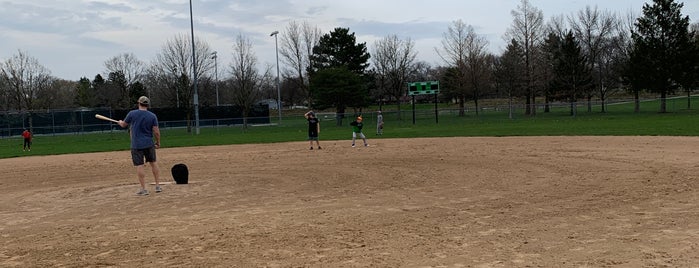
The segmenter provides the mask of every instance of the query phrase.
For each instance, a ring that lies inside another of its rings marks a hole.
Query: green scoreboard
[[[412,96],[416,95],[431,94],[438,94],[439,92],[439,81],[428,81],[424,82],[418,82],[408,83],[408,95]]]

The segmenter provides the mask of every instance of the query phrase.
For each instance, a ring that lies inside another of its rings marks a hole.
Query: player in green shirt
[[[367,147],[369,146],[367,140],[365,136],[362,132],[363,125],[362,120],[363,120],[361,116],[358,116],[355,121],[351,122],[350,125],[351,125],[353,130],[352,137],[352,147],[355,147],[355,141],[357,137],[358,136],[363,139],[364,142],[364,146]]]

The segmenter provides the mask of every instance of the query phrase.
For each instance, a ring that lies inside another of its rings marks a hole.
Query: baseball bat
[[[95,114],[95,116],[98,120],[99,119],[112,122],[117,123],[118,123],[118,121],[113,119],[99,114]]]

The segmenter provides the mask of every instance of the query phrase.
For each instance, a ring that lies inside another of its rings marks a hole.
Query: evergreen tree
[[[140,82],[135,82],[130,85],[128,90],[129,96],[128,103],[133,104],[133,103],[137,103],[139,97],[147,94],[145,86]]]
[[[687,57],[683,59],[687,60],[687,68],[682,70],[683,72],[679,82],[683,88],[687,95],[687,109],[691,109],[691,94],[699,85],[699,23],[695,23],[690,26],[689,36],[691,45],[687,47],[690,50],[686,52]]]
[[[495,68],[495,81],[499,87],[503,88],[506,94],[508,101],[509,114],[508,117],[513,120],[514,106],[514,98],[524,94],[526,82],[525,79],[525,70],[524,53],[520,44],[514,39],[512,39],[502,56],[496,61]]]
[[[107,89],[106,82],[101,74],[97,74],[94,78],[92,82],[92,102],[95,107],[106,107],[108,103],[106,97]]]
[[[344,116],[344,110],[349,107],[364,107],[371,99],[368,88],[362,77],[344,67],[338,67],[334,68],[325,68],[320,70],[312,76],[311,82],[311,91],[314,101],[313,105],[318,109],[335,108],[337,111],[336,117],[338,126],[340,125]]]
[[[563,91],[564,95],[569,99],[571,107],[571,115],[576,117],[577,111],[577,98],[588,88],[592,85],[592,79],[590,66],[587,62],[587,57],[583,55],[581,49],[572,32],[568,32],[562,40],[560,48],[554,69],[555,79],[554,78],[555,87]]]
[[[453,66],[451,67],[444,67],[441,71],[439,79],[440,83],[440,97],[444,100],[450,102],[453,100],[459,101],[459,105],[461,105],[461,94],[460,94],[463,83],[463,79],[461,79],[461,74],[458,67]],[[465,116],[465,112],[459,107],[459,116]],[[415,97],[420,97],[419,95]]]
[[[634,30],[632,30],[633,47],[631,54],[628,71],[628,75],[631,86],[638,90],[643,89],[660,94],[661,100],[660,112],[666,112],[666,97],[677,89],[682,81],[686,70],[691,70],[696,63],[691,61],[692,56],[691,51],[692,42],[690,41],[689,26],[689,17],[681,15],[682,3],[677,3],[673,0],[653,0],[653,4],[644,4],[643,9],[643,16],[637,19]]]
[[[93,95],[91,89],[91,83],[89,79],[83,76],[79,81],[76,89],[75,104],[79,107],[91,107],[92,105]]]
[[[134,103],[129,101],[128,86],[126,78],[123,72],[119,71],[109,73],[107,84],[109,100],[108,104],[113,108],[125,108],[133,107]]]
[[[550,112],[550,102],[556,100],[560,100],[564,94],[561,93],[556,82],[555,71],[557,63],[557,59],[561,58],[562,37],[558,34],[552,31],[548,35],[541,46],[541,54],[539,66],[542,68],[539,71],[541,75],[545,99],[545,108],[544,112]]]
[[[313,53],[311,56],[312,66],[312,73],[322,69],[343,67],[350,71],[354,72],[360,75],[364,74],[366,69],[369,65],[368,61],[371,55],[367,52],[366,43],[356,43],[356,38],[354,33],[349,34],[349,28],[336,28],[331,32],[321,37],[318,45],[313,48]]]
[[[310,57],[312,63],[309,70],[311,85],[309,92],[313,101],[312,106],[319,109],[335,107],[337,115],[337,124],[341,126],[341,121],[347,107],[360,108],[367,107],[371,101],[368,89],[368,81],[365,76],[366,69],[369,65],[368,61],[370,57],[365,43],[357,43],[354,33],[349,34],[349,28],[335,28],[332,32],[321,37],[318,45],[313,48],[313,53]]]

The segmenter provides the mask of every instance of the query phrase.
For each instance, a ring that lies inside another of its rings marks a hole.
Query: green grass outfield
[[[483,110],[477,115],[472,111],[467,111],[466,116],[459,116],[454,106],[439,105],[440,112],[437,118],[434,112],[434,104],[420,105],[416,111],[415,125],[411,105],[403,105],[398,113],[395,106],[384,106],[385,127],[383,136],[375,136],[376,114],[372,112],[363,113],[365,125],[364,132],[369,139],[395,138],[477,136],[577,136],[607,135],[624,136],[695,136],[699,134],[699,98],[692,98],[692,109],[687,109],[687,98],[668,99],[668,113],[658,113],[659,107],[658,101],[641,102],[641,113],[633,113],[633,103],[624,103],[609,105],[607,113],[601,113],[599,106],[593,106],[593,111],[588,113],[586,104],[579,105],[577,117],[571,117],[569,106],[554,107],[551,112],[545,114],[541,108],[534,117],[525,116],[521,109],[515,111],[514,118],[509,120],[507,110],[487,109]],[[306,111],[299,111],[298,114],[285,115],[279,123],[276,113],[272,113],[272,124],[263,126],[251,126],[246,130],[240,126],[200,128],[200,135],[194,135],[181,128],[161,128],[163,147],[171,148],[175,147],[305,141],[307,136],[306,122],[301,114]],[[81,133],[72,135],[36,136],[33,143],[33,151],[22,152],[22,137],[0,138],[0,158],[6,158],[33,155],[46,155],[127,150],[129,146],[129,138],[125,131],[117,130],[112,132],[94,133]],[[351,140],[350,118],[346,118],[341,126],[337,126],[331,113],[320,113],[321,123],[320,142],[332,140]]]

